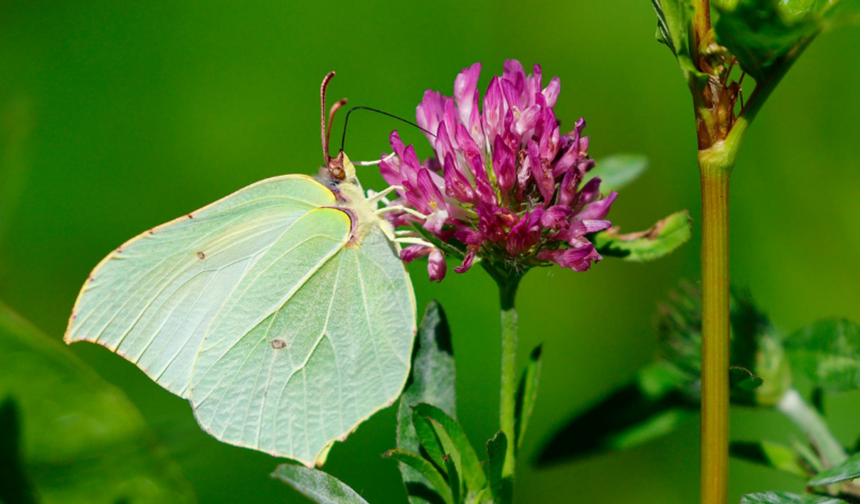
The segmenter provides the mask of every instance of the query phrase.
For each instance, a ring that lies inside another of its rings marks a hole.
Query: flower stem
[[[780,400],[776,408],[785,415],[798,427],[803,431],[819,453],[823,457],[826,467],[840,463],[847,458],[845,450],[841,444],[835,438],[820,415],[804,401],[801,395],[795,389],[790,389]]]
[[[702,246],[701,251],[702,281],[702,392],[701,443],[701,504],[726,504],[728,483],[729,411],[729,341],[730,337],[729,314],[729,181],[734,155],[726,159],[724,142],[720,142],[711,149],[700,151],[699,162],[701,173],[702,203]]]
[[[515,471],[515,447],[516,443],[515,426],[516,394],[517,389],[516,370],[516,360],[518,336],[518,318],[514,304],[516,293],[520,278],[519,276],[509,276],[505,278],[497,278],[500,291],[501,313],[501,366],[500,409],[500,428],[505,434],[507,438],[507,450],[502,474],[505,478],[514,476]]]

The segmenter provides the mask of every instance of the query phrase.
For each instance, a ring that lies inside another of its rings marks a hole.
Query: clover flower
[[[543,88],[541,66],[535,65],[533,74],[527,75],[518,60],[507,60],[502,76],[493,76],[482,100],[476,87],[482,66],[479,62],[464,70],[455,78],[453,98],[428,89],[416,111],[417,124],[422,127],[437,156],[420,163],[413,146],[404,145],[396,130],[389,136],[393,153],[383,155],[379,164],[382,177],[397,190],[397,200],[387,202],[386,215],[395,227],[413,226],[413,231],[398,231],[400,236],[414,243],[404,248],[401,255],[405,262],[429,255],[428,271],[432,280],[441,281],[446,272],[445,255],[455,254],[464,258],[455,271],[463,274],[479,259],[514,272],[552,263],[581,272],[602,259],[587,236],[612,225],[605,217],[617,195],[614,191],[601,199],[598,177],[582,183],[594,163],[587,154],[589,139],[583,135],[585,121],[579,118],[572,131],[563,134],[553,109],[560,93],[560,81],[556,76]]]

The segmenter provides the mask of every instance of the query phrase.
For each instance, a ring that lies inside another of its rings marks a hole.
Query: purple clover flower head
[[[428,271],[432,280],[441,281],[446,273],[445,256],[455,254],[462,257],[462,264],[454,270],[463,274],[477,261],[520,272],[552,263],[581,272],[602,258],[587,236],[612,226],[606,217],[617,194],[600,195],[598,177],[582,183],[594,163],[588,155],[589,138],[583,135],[585,120],[579,119],[570,132],[563,133],[553,110],[560,92],[560,81],[556,76],[544,87],[541,67],[537,64],[529,76],[517,60],[507,60],[501,76],[493,76],[482,98],[477,87],[481,66],[479,62],[464,70],[455,78],[453,98],[428,89],[415,114],[435,152],[435,158],[420,162],[412,146],[405,146],[395,130],[389,138],[393,153],[383,155],[379,166],[384,179],[396,189],[397,199],[386,203],[391,211],[385,213],[395,227],[413,226],[415,244],[403,249],[401,256],[406,262],[428,255]]]

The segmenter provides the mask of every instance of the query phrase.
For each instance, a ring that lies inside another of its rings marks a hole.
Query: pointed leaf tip
[[[598,233],[594,236],[594,244],[600,255],[617,257],[633,262],[640,262],[654,260],[665,256],[674,251],[689,240],[692,233],[691,219],[687,210],[683,210],[670,215],[656,223],[647,230],[634,233],[620,234],[620,230],[617,226]]]

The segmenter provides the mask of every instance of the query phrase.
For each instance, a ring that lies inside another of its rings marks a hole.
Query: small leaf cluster
[[[860,17],[860,3],[856,0],[713,0],[709,2],[695,2],[691,0],[652,0],[657,19],[657,40],[667,46],[678,61],[695,103],[700,150],[707,150],[719,145],[733,133],[738,122],[749,123],[790,68],[817,35],[844,24],[856,22]],[[744,79],[747,75],[755,80],[753,91],[743,98]],[[734,68],[740,68],[740,77],[731,77]],[[709,10],[705,13],[695,13],[696,7]],[[736,152],[737,142],[731,140],[732,149]],[[737,128],[739,138],[745,128]]]
[[[442,502],[446,504],[511,502],[512,481],[502,475],[508,443],[514,443],[515,450],[519,449],[534,407],[540,371],[541,357],[540,347],[535,349],[522,375],[517,395],[515,439],[510,439],[501,431],[486,443],[486,458],[482,462],[456,418],[456,394],[453,386],[454,364],[450,348],[450,333],[441,307],[434,303],[428,307],[418,338],[414,356],[412,377],[399,403],[397,448],[387,452],[384,456],[399,461],[409,500],[413,504]],[[436,380],[441,371],[447,379]]]
[[[860,484],[851,481],[860,478],[860,453],[852,454],[834,438],[823,417],[823,395],[860,389],[860,326],[848,320],[831,318],[817,321],[785,336],[754,303],[749,293],[734,291],[732,298],[731,369],[726,369],[731,385],[732,406],[774,409],[783,414],[803,432],[806,440],[792,439],[786,444],[768,440],[736,441],[730,446],[733,457],[773,468],[803,478],[810,493],[806,495],[772,492],[745,496],[745,503],[795,503],[854,502],[860,497]],[[696,417],[700,402],[701,302],[698,288],[684,282],[660,308],[657,325],[662,349],[660,357],[637,372],[633,378],[587,409],[573,416],[567,424],[547,441],[537,460],[539,466],[631,448],[672,432],[682,423]],[[811,407],[804,399],[798,389],[812,389]],[[859,441],[853,451],[860,452]]]

